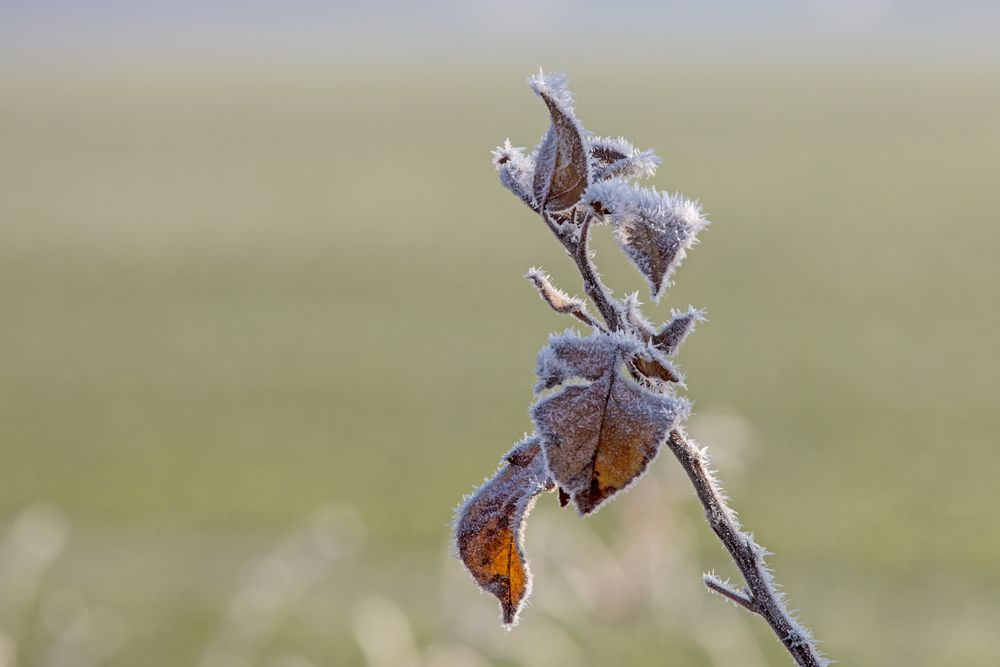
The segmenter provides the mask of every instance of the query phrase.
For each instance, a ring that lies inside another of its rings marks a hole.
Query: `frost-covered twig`
[[[708,467],[705,455],[679,428],[670,433],[667,444],[689,477],[704,508],[707,521],[733,559],[747,583],[747,589],[740,591],[713,575],[705,574],[703,580],[708,588],[764,618],[798,664],[804,667],[819,667],[830,663],[820,653],[810,632],[795,619],[786,607],[783,594],[776,590],[773,576],[763,560],[768,551],[754,541],[752,535],[743,532],[733,512],[728,506],[719,484]]]
[[[800,667],[820,667],[828,664],[808,631],[789,612],[764,561],[767,551],[742,529],[706,462],[707,457],[681,429],[691,405],[675,391],[684,381],[670,359],[704,313],[693,308],[677,313],[659,331],[642,315],[636,294],[617,300],[598,275],[588,246],[592,225],[609,222],[623,251],[648,281],[654,301],[662,297],[672,275],[707,222],[698,203],[677,195],[638,187],[633,181],[653,174],[660,160],[650,151],[640,151],[623,139],[599,139],[584,131],[576,116],[564,75],[540,73],[529,82],[548,107],[552,122],[541,143],[530,156],[507,142],[493,153],[502,183],[543,220],[576,264],[586,293],[606,323],[602,326],[590,317],[583,302],[562,292],[537,268],[527,273],[544,300],[557,312],[572,315],[594,330],[588,338],[571,331],[551,337],[538,356],[536,402],[530,411],[537,431],[507,453],[498,472],[460,506],[454,530],[459,555],[479,586],[499,597],[504,625],[513,626],[531,588],[531,575],[523,548],[524,521],[538,496],[558,489],[560,505],[572,503],[581,514],[590,515],[639,479],[664,443],[669,447],[689,477],[711,526],[747,582],[742,590],[709,573],[703,579],[707,588],[765,619]]]

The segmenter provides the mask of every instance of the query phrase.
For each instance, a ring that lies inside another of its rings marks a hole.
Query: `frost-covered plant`
[[[769,553],[742,529],[708,464],[708,455],[682,430],[691,405],[675,391],[683,379],[670,359],[704,314],[693,308],[675,313],[663,327],[656,327],[642,314],[636,293],[618,301],[598,276],[587,245],[592,225],[607,222],[626,255],[647,280],[654,300],[662,298],[672,274],[707,223],[697,201],[636,185],[636,180],[653,175],[661,160],[650,150],[639,150],[623,138],[594,137],[580,125],[564,75],[539,73],[528,81],[548,107],[552,124],[531,155],[507,142],[492,153],[502,184],[540,217],[574,260],[583,280],[583,287],[603,322],[590,313],[585,302],[556,288],[544,272],[532,267],[527,275],[545,301],[557,312],[572,315],[591,329],[587,336],[571,331],[552,336],[537,357],[536,401],[530,410],[536,431],[515,445],[502,459],[500,469],[459,507],[454,529],[458,555],[477,583],[500,600],[503,625],[512,627],[531,589],[531,575],[523,549],[524,522],[538,495],[557,490],[560,505],[573,504],[581,515],[589,515],[635,483],[665,444],[684,468],[705,511],[708,522],[745,578],[747,586],[737,587],[709,573],[702,576],[706,587],[765,619],[799,666],[828,665],[807,629],[789,612],[763,559]]]

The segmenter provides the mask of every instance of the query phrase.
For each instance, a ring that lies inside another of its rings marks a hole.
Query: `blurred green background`
[[[653,316],[693,303],[710,313],[679,356],[697,412],[690,427],[715,456],[721,477],[748,528],[771,550],[778,579],[833,658],[856,665],[1000,665],[1000,534],[993,510],[1000,471],[998,316],[1000,61],[980,37],[999,24],[990,10],[912,26],[888,9],[861,24],[780,19],[783,3],[764,3],[775,20],[695,15],[685,36],[666,10],[616,48],[597,18],[544,15],[562,21],[555,37],[537,24],[518,38],[504,34],[518,5],[475,22],[444,2],[425,17],[335,6],[272,25],[257,3],[258,31],[235,40],[225,12],[120,17],[116,2],[101,2],[97,18],[10,8],[0,78],[0,665],[201,665],[205,667],[345,665],[786,665],[764,624],[699,589],[702,569],[734,575],[669,455],[627,496],[585,522],[543,497],[528,524],[527,547],[536,575],[534,598],[513,633],[501,630],[495,600],[479,594],[448,551],[451,511],[527,428],[535,354],[550,332],[573,324],[548,310],[521,274],[541,265],[569,292],[580,292],[579,278],[543,225],[497,184],[488,151],[505,138],[533,147],[548,124],[545,109],[523,82],[539,65],[568,72],[587,129],[656,148],[665,161],[653,185],[701,199],[712,223]],[[602,227],[597,233],[598,266],[617,293],[646,289]],[[622,6],[612,34],[625,33],[642,4]]]

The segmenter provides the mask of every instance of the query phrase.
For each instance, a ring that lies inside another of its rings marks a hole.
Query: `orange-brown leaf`
[[[567,384],[556,394],[540,401],[533,407],[532,414],[542,445],[549,473],[555,483],[567,493],[581,514],[590,514],[640,476],[657,454],[668,433],[688,409],[687,402],[666,391],[655,392],[641,386],[621,372],[620,367],[637,344],[618,335],[597,333],[586,340],[567,336],[555,340],[550,358],[572,359],[562,377],[567,380],[573,370],[584,371],[571,374],[579,381],[590,379],[589,383]]]
[[[479,586],[499,599],[502,611],[502,620],[505,625],[513,625],[531,589],[531,575],[523,550],[523,523],[537,495],[553,488],[546,475],[538,437],[531,437],[519,443],[504,457],[505,465],[466,501],[459,511],[455,529],[455,535],[459,556]]]

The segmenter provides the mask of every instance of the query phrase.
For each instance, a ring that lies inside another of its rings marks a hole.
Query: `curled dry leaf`
[[[685,257],[688,249],[695,243],[697,234],[708,222],[702,217],[699,203],[669,193],[639,188],[621,178],[596,183],[589,189],[584,199],[598,212],[610,216],[615,229],[616,238],[628,257],[648,281],[654,300],[658,300],[665,290],[669,276]]]
[[[563,385],[555,394],[539,401],[531,411],[541,442],[549,474],[556,484],[567,494],[581,514],[591,514],[616,493],[626,488],[645,471],[669,432],[689,409],[688,403],[665,390],[656,392],[640,385],[622,372],[622,367],[646,347],[638,339],[621,333],[607,334],[599,331],[583,339],[569,332],[551,340],[538,357],[539,390]]]
[[[524,521],[538,494],[555,488],[547,477],[538,437],[530,437],[517,444],[503,459],[504,466],[460,507],[455,527],[455,538],[460,558],[479,586],[499,599],[501,606],[503,623],[508,626],[516,623],[518,614],[531,589],[531,574],[523,550]]]
[[[603,180],[614,177],[633,178],[640,178],[653,176],[662,160],[651,150],[639,150],[623,137],[613,138],[591,137],[586,139],[593,162],[593,176],[595,180]]]
[[[673,364],[669,361],[663,353],[655,349],[648,348],[632,359],[632,364],[638,373],[647,378],[673,383],[682,383],[683,377]]]
[[[559,335],[551,335],[546,345],[538,354],[536,366],[536,374],[539,381],[534,389],[536,393],[551,389],[574,378],[592,381],[600,379],[606,372],[609,357],[615,355],[633,356],[643,349],[642,343],[633,337],[619,333],[581,337],[569,329]]]
[[[666,354],[671,356],[675,354],[681,344],[697,323],[705,320],[704,312],[690,306],[686,313],[674,313],[671,321],[659,332],[652,337],[651,342]]]
[[[570,95],[565,88],[565,77],[558,74],[540,74],[530,79],[531,86],[547,105],[551,118],[551,124],[537,151],[533,176],[533,196],[540,210],[554,212],[566,210],[579,202],[590,183],[590,166],[581,128],[573,112]]]

